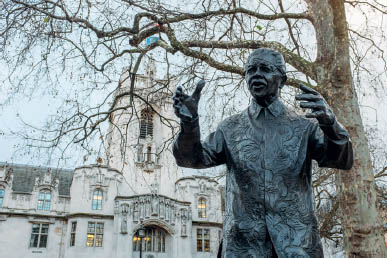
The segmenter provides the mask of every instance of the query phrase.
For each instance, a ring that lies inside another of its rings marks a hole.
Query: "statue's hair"
[[[273,57],[275,63],[271,64],[273,65],[278,69],[282,76],[283,82],[284,83],[285,83],[287,79],[286,72],[286,67],[284,59],[282,55],[278,52],[272,49],[268,48],[259,48],[255,50],[249,55],[249,56],[244,66],[244,69],[246,72],[247,68],[247,67],[253,57],[259,55],[265,54],[266,55],[270,55],[274,57],[274,59]]]

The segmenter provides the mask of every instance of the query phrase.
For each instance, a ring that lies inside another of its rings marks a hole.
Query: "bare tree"
[[[12,92],[25,92],[34,80],[44,78],[52,85],[65,86],[68,81],[77,86],[76,91],[87,97],[104,92],[103,97],[94,106],[86,105],[84,99],[74,99],[72,93],[67,96],[59,117],[54,119],[39,138],[32,139],[26,135],[32,146],[56,147],[63,143],[77,143],[86,148],[88,140],[93,135],[103,135],[102,125],[108,122],[111,113],[115,111],[115,104],[122,95],[117,93],[119,78],[124,71],[128,72],[131,83],[130,99],[141,98],[145,103],[147,99],[134,93],[134,80],[142,58],[154,52],[159,53],[153,56],[170,79],[179,78],[181,85],[190,85],[194,77],[204,78],[212,82],[207,90],[207,96],[221,96],[224,115],[235,112],[235,102],[244,91],[242,66],[250,50],[262,47],[270,47],[282,53],[289,65],[287,86],[297,87],[300,81],[311,86],[325,96],[338,118],[349,131],[354,144],[355,166],[351,171],[325,171],[316,182],[320,184],[333,177],[337,193],[330,217],[340,216],[345,250],[350,257],[383,257],[387,255],[383,235],[383,225],[377,209],[377,194],[368,142],[362,122],[356,88],[365,83],[363,77],[371,78],[369,85],[379,87],[386,72],[386,68],[382,43],[385,38],[382,24],[376,25],[367,24],[361,29],[348,27],[346,10],[353,10],[367,17],[371,13],[381,16],[387,15],[387,6],[376,0],[367,1],[321,0],[256,1],[214,0],[180,1],[175,4],[169,1],[152,1],[125,0],[109,1],[75,0],[71,1],[53,0],[4,0],[0,5],[0,20],[1,55],[9,67],[8,81],[12,86]],[[366,65],[368,58],[375,58],[385,66],[375,72]],[[145,46],[146,39],[153,36],[159,39]],[[166,82],[165,89],[169,92],[173,91]],[[129,102],[124,108],[134,109]],[[317,192],[322,197],[324,192]]]

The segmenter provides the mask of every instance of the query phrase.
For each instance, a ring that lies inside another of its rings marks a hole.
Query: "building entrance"
[[[170,245],[171,237],[166,231],[161,228],[154,226],[146,226],[145,229],[145,237],[140,238],[138,231],[134,236],[132,241],[133,247],[133,258],[170,258],[172,250],[170,249]]]

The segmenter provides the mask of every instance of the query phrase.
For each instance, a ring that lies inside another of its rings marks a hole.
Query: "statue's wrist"
[[[180,119],[181,123],[185,123],[187,124],[194,123],[197,119],[198,121],[198,115],[196,114],[197,115],[192,115],[192,117],[190,116],[184,116],[180,117]]]
[[[199,117],[197,116],[189,120],[184,120],[182,119],[180,123],[181,127],[182,128],[184,132],[190,132],[194,131],[194,129],[199,127]]]
[[[322,126],[333,126],[335,124],[336,120],[335,116],[331,117],[333,118],[319,119],[318,118],[319,125]]]
[[[319,126],[326,136],[333,140],[340,140],[344,137],[338,132],[340,132],[342,127],[339,122],[335,118],[333,123],[329,125],[325,124],[319,124]]]

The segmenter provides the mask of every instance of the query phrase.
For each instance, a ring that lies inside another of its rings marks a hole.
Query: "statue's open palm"
[[[185,121],[190,122],[195,120],[198,116],[198,106],[201,94],[201,92],[205,84],[205,80],[200,80],[202,81],[199,81],[192,95],[190,96],[184,93],[182,88],[181,86],[177,87],[173,97],[173,105],[175,110],[175,114],[183,121]]]

